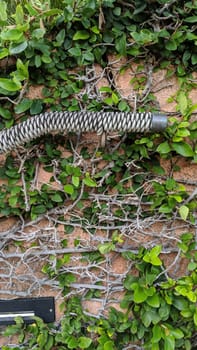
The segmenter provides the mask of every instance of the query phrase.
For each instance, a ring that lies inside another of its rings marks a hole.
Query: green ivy
[[[137,135],[130,133],[117,149],[114,145],[108,150],[98,149],[91,154],[86,147],[79,151],[80,162],[76,163],[74,156],[65,158],[59,148],[72,150],[72,145],[61,136],[47,136],[30,143],[31,151],[25,159],[9,154],[0,168],[0,176],[3,181],[0,193],[0,216],[14,216],[24,220],[35,220],[49,213],[56,208],[76,203],[81,215],[78,219],[84,228],[87,220],[95,226],[100,224],[99,214],[108,215],[108,205],[103,201],[99,207],[95,201],[86,206],[92,193],[117,194],[117,199],[129,196],[136,199],[134,203],[124,202],[113,208],[116,224],[121,225],[127,212],[127,220],[132,220],[135,216],[139,200],[143,208],[139,215],[142,220],[155,214],[166,220],[176,218],[194,226],[197,206],[195,197],[190,199],[187,187],[180,181],[174,180],[173,175],[179,169],[173,159],[185,159],[192,164],[197,162],[197,123],[192,116],[197,107],[189,97],[189,92],[197,86],[191,74],[196,71],[197,57],[196,40],[197,1],[134,0],[130,1],[114,0],[51,0],[1,1],[0,22],[0,60],[2,67],[0,74],[0,128],[11,127],[18,120],[25,120],[29,114],[34,115],[47,109],[76,111],[82,108],[92,111],[103,110],[130,111],[129,103],[113,85],[100,87],[98,100],[84,93],[86,70],[96,62],[104,69],[109,70],[109,57],[115,54],[117,58],[124,56],[128,61],[137,62],[154,57],[155,68],[167,68],[167,77],[176,74],[180,86],[175,96],[169,97],[168,102],[176,102],[177,116],[169,118],[169,126],[163,134]],[[77,278],[74,274],[61,269],[70,262],[71,254],[64,254],[55,260],[53,254],[42,268],[42,273],[59,282],[66,306],[64,315],[59,325],[46,325],[37,317],[32,325],[26,325],[17,317],[15,325],[7,327],[3,336],[18,335],[19,349],[75,349],[120,350],[132,347],[149,350],[194,350],[196,346],[197,316],[196,308],[197,260],[193,233],[183,233],[177,247],[182,255],[188,259],[188,274],[174,280],[166,276],[161,246],[155,246],[150,249],[140,248],[136,255],[130,251],[122,253],[123,257],[133,264],[137,274],[128,273],[124,281],[125,294],[121,302],[122,311],[111,308],[108,316],[97,319],[89,316],[85,313],[78,297],[66,298]],[[95,251],[82,254],[81,261],[103,262],[104,258],[117,250],[123,239],[119,231],[114,230],[109,240],[99,244]],[[49,183],[37,188],[32,185],[36,176],[35,164],[41,165],[51,176]],[[156,111],[157,107],[154,95],[150,93],[138,103],[139,111]],[[137,93],[147,85],[145,77],[137,74],[131,81]],[[28,87],[43,86],[41,98],[30,99],[26,95]],[[172,162],[172,172],[168,177],[160,162],[162,158]],[[107,166],[101,169],[91,168],[90,164],[93,157],[102,160]],[[77,222],[76,218],[64,225],[65,235],[72,233]],[[100,291],[90,290],[85,297],[100,297]],[[62,247],[67,247],[67,237],[61,241]],[[151,188],[144,194],[144,188],[151,182]],[[58,189],[51,186],[55,180],[59,184]],[[89,229],[92,235],[96,232],[94,227]],[[2,350],[9,350],[10,346],[3,346]],[[103,228],[109,224],[103,219]],[[77,248],[78,242],[77,238],[74,243]],[[139,71],[144,69],[142,62]]]
[[[59,326],[55,329],[53,324],[48,325],[44,324],[42,320],[36,317],[34,323],[26,326],[20,318],[16,318],[16,324],[7,327],[4,333],[5,336],[18,335],[18,340],[21,345],[20,349],[28,349],[33,346],[37,349],[52,349],[57,346],[60,349],[92,349],[102,350],[115,349],[120,350],[131,345],[136,345],[143,346],[143,349],[157,350],[164,349],[168,350],[181,349],[194,349],[192,340],[195,336],[197,329],[197,314],[196,310],[197,294],[196,286],[197,278],[196,268],[197,264],[197,256],[192,252],[194,241],[193,235],[185,234],[182,238],[183,253],[184,251],[184,243],[187,239],[188,248],[190,246],[188,258],[194,257],[193,264],[189,263],[187,275],[179,278],[176,281],[165,277],[165,267],[161,258],[162,246],[156,246],[149,250],[142,248],[135,254],[128,251],[123,253],[124,258],[133,262],[138,273],[134,275],[129,272],[125,278],[124,282],[125,294],[121,302],[122,312],[112,307],[107,318],[96,318],[88,316],[84,313],[79,297],[73,297],[68,300],[66,304],[66,310]],[[60,277],[63,285],[67,286],[68,281],[73,282],[73,275]],[[69,257],[65,257],[64,262],[58,261],[56,268],[61,269],[62,264],[69,263]],[[99,248],[102,254],[107,252],[104,246]],[[47,266],[44,272],[50,273]],[[4,350],[11,349],[8,347],[3,347]],[[51,277],[55,277],[53,273]]]

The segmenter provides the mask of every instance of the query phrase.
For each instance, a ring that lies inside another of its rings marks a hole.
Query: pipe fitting
[[[162,131],[166,129],[168,123],[167,116],[163,114],[154,114],[153,112],[152,116],[152,120],[151,125],[150,127],[153,132]]]

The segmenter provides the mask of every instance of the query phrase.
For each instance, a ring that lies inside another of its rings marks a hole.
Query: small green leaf
[[[9,50],[6,48],[0,48],[0,59],[4,59],[3,58],[8,56],[9,54]]]
[[[22,25],[24,22],[24,15],[23,8],[19,3],[16,8],[16,12],[14,17],[15,17],[16,24],[18,25]]]
[[[197,263],[193,261],[191,261],[188,265],[187,269],[188,267],[188,271],[195,271],[197,268]]]
[[[17,75],[19,75],[20,80],[28,79],[29,77],[28,66],[29,62],[27,60],[24,64],[21,59],[18,58],[17,61],[16,65],[17,67]]]
[[[149,305],[153,307],[158,308],[160,305],[160,299],[158,295],[159,294],[154,294],[153,296],[149,296],[146,301],[148,304]]]
[[[112,100],[115,105],[117,105],[119,101],[119,98],[116,93],[112,92]]]
[[[43,108],[42,100],[38,99],[34,99],[31,106],[30,110],[30,114],[33,115],[35,115],[41,113]]]
[[[170,51],[175,51],[177,49],[177,45],[176,41],[171,39],[172,40],[168,40],[165,45],[166,49]]]
[[[68,50],[68,51],[72,56],[76,57],[80,57],[81,55],[81,49],[78,47],[73,47]]]
[[[156,151],[160,153],[161,154],[166,154],[170,152],[171,150],[171,149],[168,142],[166,141],[162,143],[157,147]]]
[[[41,65],[41,56],[39,55],[35,55],[35,64],[36,68],[39,68]]]
[[[161,246],[159,245],[160,246],[156,246],[151,249],[151,251],[149,251],[144,255],[143,260],[146,262],[150,263],[155,266],[159,266],[162,265],[162,262],[158,256],[160,254],[161,250]]]
[[[73,40],[85,40],[89,38],[90,34],[89,35],[88,31],[84,30],[80,30],[76,32],[73,37]]]
[[[197,63],[197,54],[195,53],[193,53],[191,57],[191,61],[193,65],[196,65]]]
[[[122,33],[124,34],[122,36],[117,38],[115,42],[115,47],[118,53],[119,53],[124,56],[126,55],[126,34]]]
[[[54,344],[54,337],[53,336],[49,334],[48,337],[47,341],[44,347],[44,350],[51,350]]]
[[[1,5],[0,16],[0,21],[4,21],[3,22],[7,21],[7,5],[5,1],[1,1]]]
[[[58,203],[61,203],[63,200],[60,194],[59,193],[55,193],[55,194],[51,196],[51,200]]]
[[[64,186],[64,190],[67,194],[72,195],[74,193],[74,189],[73,185],[69,184],[67,184]]]
[[[47,331],[44,331],[40,333],[37,338],[37,342],[40,348],[40,349],[44,349],[44,347],[46,343],[48,338],[48,334]]]
[[[103,349],[106,350],[114,350],[115,349],[114,346],[114,342],[110,340],[106,342],[105,343]]]
[[[194,321],[194,323],[197,327],[197,310],[196,310],[193,317]]]
[[[11,196],[8,201],[9,201],[9,205],[12,207],[15,207],[18,201],[18,197],[16,196]]]
[[[58,46],[63,44],[65,37],[66,34],[65,29],[64,29],[60,30],[60,31],[56,36],[56,41],[58,42]]]
[[[171,331],[172,334],[175,339],[180,339],[184,337],[184,334],[181,329],[177,328],[173,328]]]
[[[133,299],[135,303],[143,303],[147,298],[147,294],[144,288],[139,285],[137,285],[134,291],[134,294]]]
[[[144,312],[142,320],[143,325],[147,328],[149,327],[152,321],[152,316],[150,312],[149,311],[145,311],[147,312]]]
[[[191,157],[195,154],[194,153],[191,146],[188,144],[184,142],[179,142],[181,143],[172,143],[172,147],[176,152],[184,157]]]
[[[5,119],[8,119],[9,120],[12,116],[11,112],[9,110],[2,107],[0,107],[0,116]]]
[[[94,54],[93,56],[92,52],[88,52],[88,51],[83,54],[83,59],[87,61],[92,62],[94,61]]]
[[[53,8],[44,12],[44,16],[47,16],[48,17],[60,14],[62,14],[62,10],[58,8]]]
[[[177,98],[178,106],[181,113],[183,116],[187,111],[188,105],[188,101],[186,95],[184,91],[180,91]]]
[[[179,209],[179,213],[181,217],[184,221],[186,221],[189,213],[189,209],[186,205],[182,205]]]
[[[193,15],[195,16],[186,17],[184,20],[185,22],[192,23],[196,24],[197,22],[197,16]]]
[[[153,328],[153,334],[152,339],[151,339],[153,343],[158,343],[160,340],[162,336],[162,330],[160,325],[156,324],[155,324]]]
[[[9,52],[11,55],[15,55],[20,53],[24,51],[27,47],[28,46],[27,41],[23,41],[23,42],[17,45],[13,45],[13,43],[9,48]]]
[[[22,113],[28,110],[31,106],[33,102],[33,101],[27,98],[23,98],[25,99],[22,99],[22,101],[14,107],[15,113],[18,114]]]
[[[21,85],[18,81],[17,83],[10,79],[4,78],[0,78],[0,87],[5,90],[12,92],[13,92],[17,91],[21,89]]]
[[[120,101],[118,105],[118,109],[121,111],[128,111],[129,109],[129,108],[128,104],[124,101]]]
[[[51,63],[52,61],[51,57],[48,55],[42,55],[41,58],[42,62],[43,62],[47,64]]]
[[[84,184],[89,187],[96,187],[97,185],[97,184],[92,178],[91,179],[89,175],[85,175],[87,176],[83,179]]]
[[[164,339],[164,350],[174,350],[175,348],[175,340],[173,336],[169,335],[167,335]]]
[[[76,338],[73,336],[69,336],[68,341],[67,339],[67,344],[69,349],[77,349],[78,345],[78,341],[77,338]]]
[[[84,336],[80,336],[82,337],[79,337],[79,342],[78,346],[82,349],[86,349],[87,348],[91,345],[92,341],[93,340],[89,338]]]
[[[42,214],[46,212],[46,208],[45,205],[39,204],[41,205],[37,205],[33,207],[32,206],[32,210],[33,214]]]
[[[5,29],[1,32],[0,36],[2,40],[7,41],[18,41],[22,39],[23,37],[23,32],[21,30],[13,28],[9,29]]]
[[[34,38],[38,40],[43,38],[46,31],[44,28],[38,28],[32,31],[32,38]]]
[[[111,93],[112,91],[113,90],[109,87],[107,86],[103,86],[98,90],[101,92],[107,92]]]
[[[75,187],[79,187],[80,179],[78,176],[74,176],[73,174],[72,179],[72,183]]]
[[[99,245],[98,248],[100,253],[102,254],[106,254],[113,250],[115,248],[115,244],[111,242],[107,242],[109,243],[104,243]]]

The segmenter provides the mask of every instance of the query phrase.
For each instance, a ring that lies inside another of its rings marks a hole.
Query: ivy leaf
[[[20,90],[21,86],[21,85],[18,81],[17,83],[10,79],[4,78],[0,78],[0,87],[3,89],[8,91],[13,92]]]
[[[126,34],[125,36],[124,32],[122,36],[117,38],[115,42],[115,47],[118,52],[119,53],[124,56],[126,55]]]
[[[76,349],[78,346],[78,341],[74,336],[70,336],[69,338],[68,336],[67,344],[69,349]]]
[[[151,251],[149,251],[144,255],[143,260],[146,262],[150,263],[155,266],[159,266],[162,265],[162,262],[158,256],[160,254],[161,250],[161,246],[159,245],[160,246],[156,246],[151,249]]]
[[[177,44],[175,40],[170,40],[166,42],[165,46],[167,50],[171,51],[175,51],[177,48]]]
[[[115,248],[115,244],[111,242],[107,242],[107,243],[100,244],[98,247],[100,253],[104,255],[105,254],[109,253],[111,251]]]
[[[64,190],[67,194],[71,195],[75,192],[74,191],[73,185],[69,184],[67,184],[64,186]]]
[[[28,65],[29,62],[28,61],[25,63],[22,62],[21,59],[17,59],[17,64],[16,62],[17,70],[17,76],[19,76],[19,80],[29,79],[27,78],[29,78]]]
[[[173,336],[169,335],[167,335],[164,339],[164,350],[174,350],[175,348],[175,340]]]
[[[184,157],[191,157],[195,154],[194,153],[191,146],[188,144],[184,142],[179,142],[181,143],[173,143],[172,146],[173,150],[177,151],[176,152]]]
[[[143,303],[147,298],[147,294],[144,288],[139,285],[137,285],[134,291],[134,295],[133,299],[135,303]]]
[[[3,22],[7,21],[7,5],[5,1],[1,1],[1,6],[0,17],[0,21],[4,21]]]
[[[152,339],[151,339],[153,343],[158,343],[160,340],[162,336],[162,330],[160,325],[156,324],[155,324],[153,328],[153,334]]]
[[[41,113],[43,108],[42,100],[38,99],[35,99],[35,101],[34,99],[30,109],[30,113],[31,115],[35,115]]]
[[[189,16],[191,17],[187,17],[183,20],[186,22],[191,23],[195,23],[196,25],[197,21],[197,16]]]
[[[195,65],[197,64],[197,54],[193,53],[191,57],[192,64]]]
[[[187,98],[184,91],[180,91],[180,93],[179,93],[177,98],[178,102],[178,106],[181,113],[183,115],[187,112],[188,102]]]
[[[9,54],[9,50],[6,48],[0,48],[0,59],[1,59],[8,56]]]
[[[6,29],[1,32],[0,36],[2,40],[7,41],[17,41],[21,40],[23,36],[23,32],[21,30],[13,28],[9,29]]]
[[[20,53],[24,51],[27,47],[28,46],[27,41],[23,41],[23,42],[17,45],[11,45],[9,49],[9,53],[12,55],[15,55]]]
[[[80,182],[80,180],[78,176],[74,176],[73,174],[72,179],[72,184],[76,187],[78,187]]]
[[[9,110],[2,107],[0,107],[0,116],[5,119],[10,119],[12,116],[11,112]]]
[[[156,151],[160,153],[161,154],[166,154],[170,152],[171,150],[171,149],[168,142],[166,141],[162,143],[157,147]]]
[[[177,328],[173,328],[171,331],[171,332],[175,339],[180,339],[184,337],[184,334],[181,329]]]
[[[152,316],[150,312],[148,311],[146,311],[143,315],[142,321],[143,325],[147,328],[149,327],[152,321]]]
[[[43,38],[46,31],[44,28],[38,28],[32,31],[32,38],[34,38],[38,40]]]
[[[88,31],[84,30],[80,30],[76,32],[73,37],[73,40],[85,40],[89,38],[90,34],[89,35]]]
[[[17,26],[18,25],[22,25],[24,21],[24,17],[23,6],[22,8],[21,4],[18,4],[16,8],[15,18]]]
[[[33,207],[32,208],[32,213],[35,214],[42,214],[46,212],[46,208],[45,205],[39,204],[41,205],[37,205]]]
[[[154,294],[153,296],[149,296],[146,301],[148,304],[149,305],[153,307],[158,308],[160,305],[160,299],[158,295],[159,294]]]
[[[89,187],[96,187],[97,185],[97,184],[92,178],[91,179],[89,175],[85,175],[87,176],[83,179],[84,184],[88,186]]]
[[[55,193],[55,194],[51,196],[51,200],[55,202],[60,203],[63,201],[61,195],[59,193]]]
[[[80,57],[81,55],[81,49],[78,47],[73,47],[68,50],[68,51],[72,56],[76,57]]]
[[[114,350],[114,342],[110,340],[106,342],[105,343],[103,349],[106,350]]]
[[[87,337],[82,336],[82,337],[79,338],[79,342],[78,346],[82,349],[86,349],[87,348],[91,345],[92,341],[93,340]]]
[[[197,309],[196,312],[195,312],[193,317],[194,321],[194,323],[197,327]]]
[[[57,43],[58,41],[58,45],[62,45],[64,41],[65,37],[66,34],[65,29],[64,29],[60,30],[61,31],[57,34],[56,38]]]
[[[28,110],[31,106],[33,102],[32,100],[25,98],[17,105],[16,105],[14,109],[16,114],[19,114],[24,112]]]
[[[179,213],[181,217],[185,222],[187,218],[189,213],[189,209],[186,205],[182,205],[179,209]]]
[[[43,331],[43,332],[39,334],[37,338],[37,342],[40,348],[43,349],[47,341],[48,335],[47,331]]]

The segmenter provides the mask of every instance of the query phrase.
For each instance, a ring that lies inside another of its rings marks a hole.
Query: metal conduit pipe
[[[123,132],[138,132],[140,133],[153,131],[151,132],[161,131],[165,129],[167,125],[167,116],[160,114],[153,114],[150,112],[139,113],[111,112],[94,112],[82,111],[72,112],[63,111],[59,112],[46,112],[35,116],[8,129],[5,129],[0,132],[0,153],[4,153],[13,150],[22,145],[38,137],[49,133],[53,131],[62,132],[66,131],[69,132],[86,132],[91,131],[100,134],[104,132],[118,131]]]

